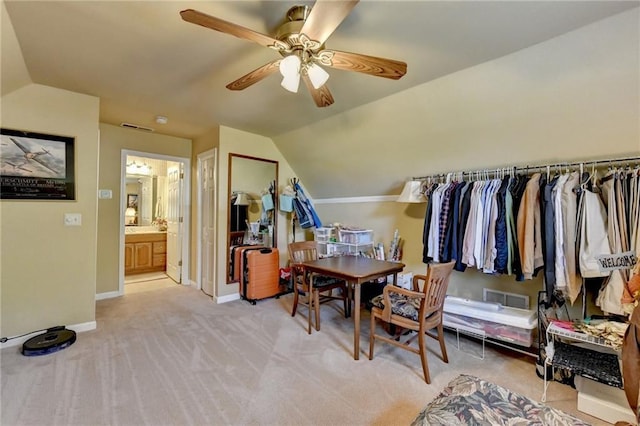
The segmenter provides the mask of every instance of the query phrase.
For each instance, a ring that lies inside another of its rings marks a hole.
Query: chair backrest
[[[244,240],[245,232],[243,231],[234,231],[230,232],[230,246],[238,245],[242,244]]]
[[[306,261],[315,260],[318,258],[317,245],[317,241],[304,241],[300,242],[293,242],[288,245],[288,249],[290,261],[292,264],[299,263]]]
[[[425,294],[425,300],[421,317],[424,318],[434,312],[440,311],[442,310],[448,286],[451,273],[455,265],[455,261],[438,264],[433,264],[429,265],[423,290]]]

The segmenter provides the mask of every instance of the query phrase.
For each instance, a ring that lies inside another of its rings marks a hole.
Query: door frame
[[[191,212],[188,206],[190,206],[191,171],[190,164],[190,158],[167,155],[149,152],[121,149],[121,156],[120,197],[119,203],[120,205],[119,224],[119,269],[118,273],[119,279],[118,292],[118,296],[124,295],[124,259],[125,237],[125,225],[124,221],[126,206],[123,195],[126,190],[126,161],[128,155],[143,157],[160,160],[182,163],[183,175],[182,202],[181,211],[183,212],[182,235],[182,254],[181,283],[184,285],[190,285],[189,273],[190,267],[189,251],[190,247],[190,220]]]
[[[196,272],[197,280],[197,289],[202,290],[203,275],[202,254],[202,239],[203,209],[204,209],[202,193],[203,189],[202,180],[202,161],[213,157],[214,171],[214,195],[213,212],[210,213],[217,216],[218,204],[218,199],[217,195],[218,187],[218,175],[217,148],[213,148],[197,155],[197,215],[197,230],[196,234],[197,244]],[[217,256],[212,259],[214,272],[214,277],[217,277]],[[214,284],[212,297],[216,297],[218,287]],[[218,228],[216,227],[214,238],[217,241]]]

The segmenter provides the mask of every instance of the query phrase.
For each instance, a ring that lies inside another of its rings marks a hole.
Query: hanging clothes
[[[564,215],[562,209],[562,196],[565,185],[569,178],[569,174],[563,174],[558,177],[555,187],[552,192],[552,196],[554,207],[554,230],[555,246],[554,273],[556,281],[556,288],[566,293],[568,282],[566,270],[566,263],[564,245],[564,235],[566,232],[564,228]]]
[[[460,213],[458,231],[458,235],[453,237],[456,239],[457,252],[455,257],[456,263],[454,269],[458,271],[465,271],[467,266],[465,262],[463,262],[463,248],[465,236],[465,231],[467,227],[470,212],[472,188],[474,183],[470,182],[463,187],[461,191]]]
[[[517,219],[517,233],[520,257],[522,265],[522,272],[525,279],[531,279],[543,265],[542,246],[541,218],[539,205],[540,201],[540,173],[535,173],[530,177],[523,194]]]
[[[433,184],[429,186],[425,192],[425,197],[426,195],[428,201],[427,206],[423,228],[423,263],[430,263],[433,259],[429,254],[430,240],[429,234],[431,230],[431,223],[433,203],[433,199],[432,194],[437,188],[438,184]]]
[[[517,281],[531,280],[542,270],[544,288],[551,297],[562,298],[566,296],[571,303],[575,302],[583,288],[583,278],[605,278],[595,303],[604,311],[613,314],[621,314],[623,305],[631,296],[626,286],[631,274],[623,269],[612,272],[601,272],[596,257],[631,250],[640,255],[640,166],[633,169],[614,169],[600,182],[593,168],[591,174],[566,171],[550,176],[549,166],[546,174],[539,173],[504,176],[497,170],[495,179],[490,179],[485,172],[476,172],[468,182],[447,178],[447,182],[430,185],[425,191],[428,201],[423,230],[423,259],[424,263],[456,260],[455,270],[461,271],[474,266],[486,274],[512,274]]]
[[[581,289],[581,278],[578,273],[576,262],[576,241],[577,211],[577,195],[576,191],[579,187],[579,172],[573,172],[569,176],[563,188],[561,196],[561,206],[563,229],[563,240],[562,247],[564,254],[565,279],[567,283],[567,292],[570,302],[573,304],[577,299]]]
[[[511,178],[507,175],[502,180],[495,196],[496,201],[497,213],[495,229],[495,236],[496,254],[494,266],[494,270],[498,273],[503,274],[508,274],[509,254],[509,236],[507,228],[507,218],[506,195],[508,192],[508,186]],[[510,207],[512,207],[512,203],[510,203]]]
[[[543,205],[543,210],[541,214],[544,219],[542,221],[543,245],[543,262],[545,286],[547,295],[554,294],[556,287],[556,278],[555,274],[556,260],[556,238],[555,203],[553,195],[559,177],[557,176],[549,181],[541,185],[541,196],[544,200]]]
[[[470,207],[464,234],[462,257],[462,262],[469,267],[475,265],[474,258],[474,249],[476,237],[476,224],[478,216],[478,207],[482,192],[482,187],[484,186],[484,182],[480,181],[475,181],[471,190],[469,203]]]

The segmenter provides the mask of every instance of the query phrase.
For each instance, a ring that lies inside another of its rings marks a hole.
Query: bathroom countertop
[[[128,226],[126,227],[125,228],[125,234],[142,234],[157,233],[161,233],[165,234],[167,232],[166,230],[162,231],[160,231],[157,227],[153,226]]]

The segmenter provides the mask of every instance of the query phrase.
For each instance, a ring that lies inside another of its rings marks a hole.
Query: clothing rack
[[[605,165],[613,166],[628,163],[640,162],[640,156],[632,156],[623,158],[607,159],[587,160],[571,162],[562,162],[537,165],[516,166],[480,169],[471,171],[462,171],[434,174],[416,177],[412,177],[412,180],[418,180],[440,179],[449,177],[466,175],[471,176],[475,175],[485,177],[492,173],[496,175],[511,173],[524,172],[547,171],[565,169],[570,167],[583,166],[601,167]]]

